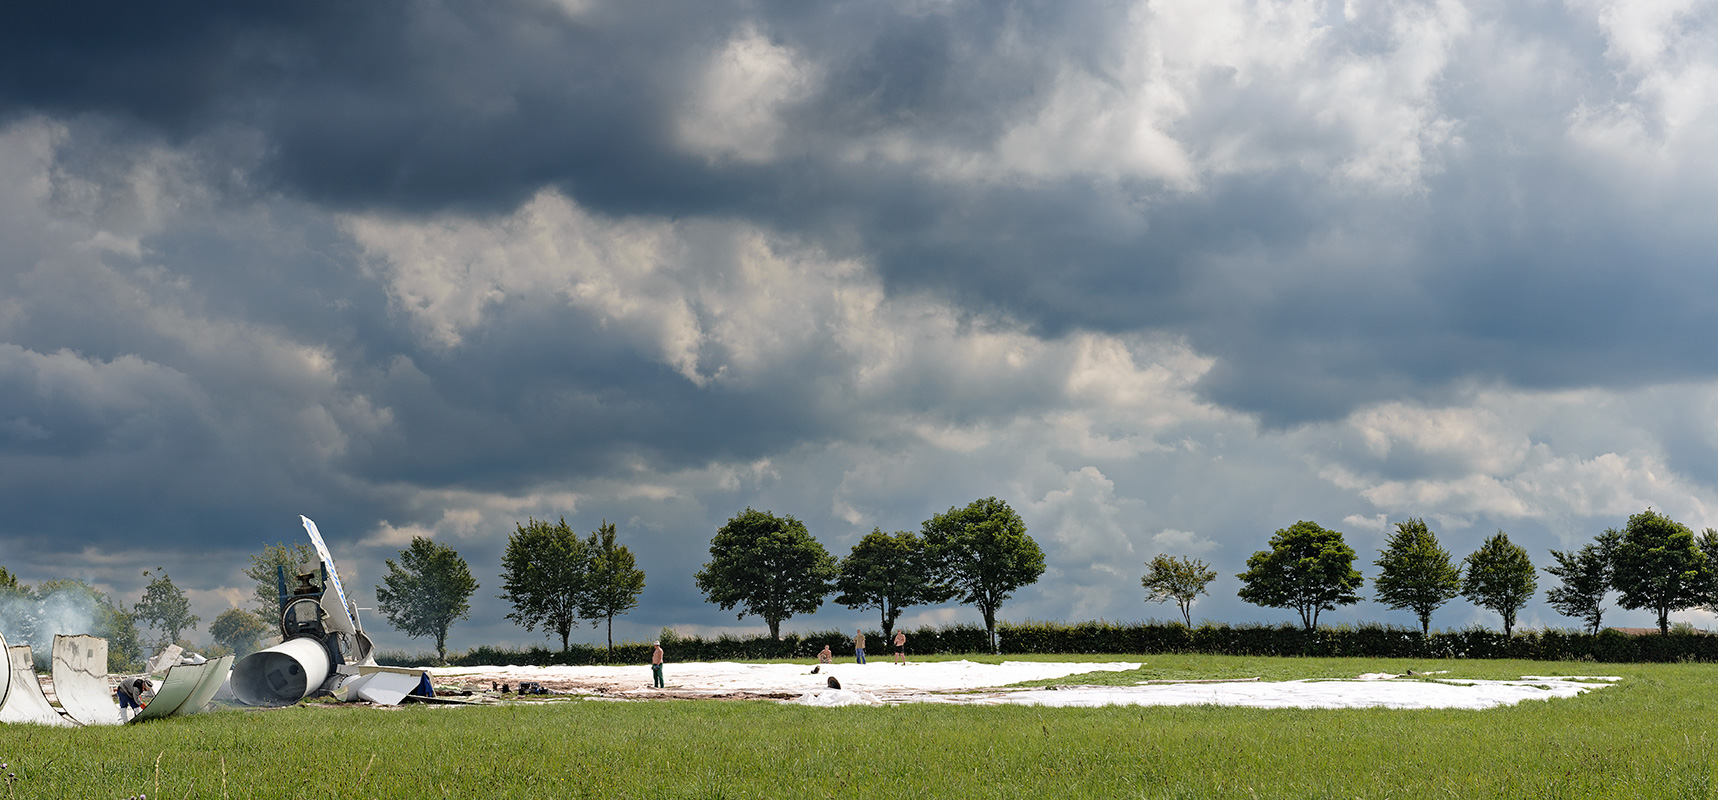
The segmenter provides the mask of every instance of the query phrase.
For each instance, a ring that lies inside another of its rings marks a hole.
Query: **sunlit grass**
[[[1075,675],[1058,683],[1134,682],[1160,678],[1337,678],[1372,672],[1449,670],[1452,677],[1512,678],[1530,674],[1622,675],[1622,683],[1567,700],[1535,701],[1484,711],[1313,710],[1174,707],[1100,709],[913,705],[826,709],[757,702],[568,702],[477,707],[405,707],[394,709],[312,704],[276,711],[225,711],[122,728],[52,729],[13,725],[0,728],[0,757],[18,777],[6,797],[169,798],[633,797],[642,798],[883,797],[1410,798],[1443,797],[1653,798],[1718,796],[1718,705],[1713,664],[1608,665],[1526,662],[1236,658],[1212,656],[1082,657],[1146,662],[1139,672]]]

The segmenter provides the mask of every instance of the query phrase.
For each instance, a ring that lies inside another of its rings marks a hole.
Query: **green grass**
[[[639,798],[1208,797],[1335,798],[1718,798],[1718,666],[1705,664],[1613,665],[1492,661],[1402,662],[1349,659],[1256,659],[1203,656],[1116,656],[1104,660],[1146,661],[1140,672],[1075,676],[1060,683],[1131,682],[1152,678],[1349,677],[1364,672],[1449,669],[1454,677],[1516,677],[1526,674],[1622,675],[1623,683],[1570,699],[1479,711],[1271,710],[1207,707],[1071,709],[917,705],[820,709],[761,702],[571,702],[475,707],[367,708],[310,704],[278,711],[227,711],[136,726],[71,730],[0,726],[0,758],[16,776],[0,797],[179,798],[635,797]]]

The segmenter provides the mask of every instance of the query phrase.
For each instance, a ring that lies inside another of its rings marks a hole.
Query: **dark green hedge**
[[[1310,633],[1295,625],[1202,625],[1191,630],[1178,623],[1113,623],[1109,622],[999,624],[999,647],[1003,653],[1188,653],[1271,656],[1327,656],[1389,658],[1457,658],[1547,660],[1586,660],[1604,662],[1718,661],[1718,637],[1696,632],[1672,632],[1668,635],[1632,636],[1608,629],[1597,634],[1555,629],[1521,631],[1508,636],[1493,630],[1474,628],[1423,635],[1416,629],[1376,625],[1322,627]]]
[[[1506,637],[1501,632],[1478,628],[1422,634],[1416,629],[1375,625],[1322,627],[1310,633],[1295,625],[1203,625],[1190,629],[1176,622],[1114,623],[1099,621],[1068,624],[1049,622],[1005,623],[998,625],[998,643],[1002,654],[1128,654],[1183,653],[1270,656],[1328,656],[1386,658],[1457,658],[1629,662],[1718,661],[1718,636],[1694,632],[1633,636],[1609,630],[1596,635],[1557,629],[1518,632]],[[774,659],[812,659],[826,643],[840,660],[853,658],[852,634],[844,630],[784,634],[779,642],[763,636],[677,636],[662,642],[669,662]],[[566,652],[537,647],[521,650],[482,647],[449,656],[448,663],[455,666],[640,664],[649,662],[650,644],[629,642],[615,647],[612,658],[605,647],[575,644]],[[985,629],[970,624],[908,630],[910,654],[954,654],[986,651]],[[423,654],[378,653],[378,662],[405,665],[429,663],[434,658]],[[868,657],[887,660],[892,651],[878,631],[868,630]]]

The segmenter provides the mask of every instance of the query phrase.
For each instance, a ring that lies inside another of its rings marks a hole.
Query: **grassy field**
[[[1481,711],[1271,710],[1206,707],[1070,709],[930,706],[810,708],[762,702],[638,702],[568,701],[488,707],[409,707],[381,709],[312,704],[276,711],[226,711],[123,728],[55,729],[0,726],[0,760],[9,763],[1,797],[44,798],[364,798],[448,797],[833,798],[1007,797],[1240,798],[1718,798],[1718,665],[1631,665],[1490,661],[1402,662],[1350,659],[1256,659],[1206,656],[1086,657],[1147,662],[1142,671],[1073,677],[1060,683],[1126,683],[1155,678],[1350,677],[1363,672],[1449,669],[1452,676],[1621,675],[1624,682],[1576,698]]]

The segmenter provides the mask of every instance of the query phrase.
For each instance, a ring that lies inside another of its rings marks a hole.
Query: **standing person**
[[[120,709],[120,719],[122,723],[128,720],[127,709],[134,709],[141,711],[144,705],[142,696],[154,686],[146,676],[129,679],[122,679],[118,686],[116,693]]]
[[[861,630],[857,630],[853,639],[855,647],[856,657],[856,663],[861,664],[866,664],[865,654],[866,638]]]
[[[654,688],[665,688],[663,673],[663,668],[664,652],[658,640],[653,643],[653,648],[651,659]]]
[[[832,651],[830,645],[826,644],[820,652],[819,652],[817,657],[820,664],[832,664]]]
[[[902,631],[897,631],[893,639],[895,663],[905,665],[905,658],[904,654],[906,641],[906,634]]]

